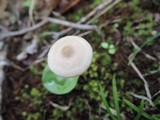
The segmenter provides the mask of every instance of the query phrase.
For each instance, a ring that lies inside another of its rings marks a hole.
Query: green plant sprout
[[[108,113],[112,120],[122,120],[120,110],[119,103],[119,99],[116,83],[116,77],[114,74],[112,81],[112,87],[114,102],[114,109],[116,110],[116,114],[113,114],[112,110],[111,112],[112,108],[109,104],[109,103],[106,98],[105,91],[104,93],[104,88],[102,86],[100,82],[99,83],[100,93],[102,100],[102,101],[105,106],[107,114]]]
[[[107,98],[108,97],[104,90],[104,88],[101,84],[101,82],[99,82],[99,90],[102,101],[102,102],[104,105],[107,113],[111,119],[112,120],[122,120],[124,119],[123,114],[123,113],[120,108],[120,101],[123,101],[124,104],[128,106],[136,112],[137,112],[137,114],[134,118],[133,120],[141,120],[142,117],[146,119],[147,120],[159,120],[160,116],[160,114],[155,114],[151,115],[146,112],[145,112],[144,108],[145,110],[145,101],[143,100],[141,101],[139,106],[137,106],[128,100],[124,98],[122,99],[121,100],[118,94],[116,79],[115,75],[114,74],[112,81],[112,87],[113,99],[113,103],[108,101]],[[113,112],[114,109],[117,112]],[[113,106],[110,105],[113,104]]]
[[[139,117],[137,118],[137,115],[135,119],[137,119],[141,117],[139,116],[142,116],[148,119],[149,120],[154,120],[152,116],[147,113],[143,111],[142,110],[144,105],[142,104],[144,104],[142,101],[140,107],[138,107],[126,99],[123,99],[124,103],[137,112]]]
[[[109,36],[106,43],[106,41],[101,43],[100,46],[102,48],[106,50],[107,50],[110,55],[114,55],[116,52],[116,48],[114,44],[112,42],[112,38],[110,37]]]
[[[52,45],[48,54],[48,64],[45,68],[42,75],[42,81],[45,88],[49,91],[55,94],[59,94],[59,95],[68,93],[75,88],[76,85],[79,77],[82,74],[88,69],[90,65],[92,60],[93,52],[91,45],[84,39],[78,36],[67,36],[60,39]]]
[[[31,1],[27,0],[24,0],[23,5],[25,7],[29,8],[31,5]]]
[[[65,94],[71,91],[76,85],[79,77],[78,76],[76,77],[66,78],[55,75],[49,68],[50,67],[46,66],[43,72],[42,81],[45,88],[47,88],[47,90],[53,93],[58,94]]]

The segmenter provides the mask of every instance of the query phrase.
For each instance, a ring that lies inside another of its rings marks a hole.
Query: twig
[[[21,30],[17,31],[9,32],[2,33],[0,36],[0,40],[3,40],[4,38],[16,36],[22,35],[28,32],[34,31],[35,30],[46,24],[48,21],[47,19],[42,21],[41,22],[36,24],[31,27],[25,28]]]
[[[122,21],[120,20],[122,19],[118,18],[117,19],[104,22],[103,24],[99,25],[99,30],[100,32],[102,28],[107,26],[108,24],[112,24],[118,22]],[[76,35],[82,36],[82,37],[87,35],[91,33],[93,31],[86,31],[86,32],[75,34]],[[103,32],[99,33],[102,35],[100,36],[104,36]],[[102,39],[103,41],[103,38]]]
[[[84,101],[86,105],[88,108],[89,115],[89,119],[91,119],[92,115],[92,111],[91,113],[92,110],[90,105],[87,99],[84,99]]]
[[[139,99],[148,101],[152,106],[154,106],[153,102],[148,98],[144,96],[135,94],[133,93],[131,93],[133,96]]]
[[[11,66],[16,69],[22,72],[26,71],[25,70],[25,69],[17,65],[13,62],[7,59],[6,61],[8,62],[9,66]]]
[[[134,60],[137,55],[138,53],[139,55],[139,51],[140,53],[142,49],[151,42],[153,42],[157,39],[156,38],[160,37],[160,32],[158,32],[158,33],[150,38],[149,38],[139,47],[140,46],[136,47],[139,49],[137,51],[133,52],[131,56],[133,56],[129,58],[131,58],[129,63],[133,61],[134,61]],[[132,46],[133,44],[134,40],[133,43],[131,40]],[[136,46],[137,46],[137,45],[136,44]]]
[[[29,8],[29,17],[31,24],[32,24],[36,23],[34,21],[33,15],[33,11],[35,6],[36,0],[30,0],[31,2],[31,4]]]
[[[85,32],[84,32],[78,35],[79,36],[81,36],[82,37],[87,35],[91,33],[91,31],[87,31]]]
[[[143,76],[147,76],[155,74],[159,72],[160,72],[160,67],[156,70],[150,71],[149,73],[143,74]]]
[[[0,112],[2,108],[2,85],[4,80],[4,76],[5,74],[3,69],[5,65],[9,65],[8,64],[6,60],[7,48],[3,43],[3,46],[0,47]],[[1,111],[0,113],[0,120],[2,120]]]
[[[100,4],[94,9],[85,16],[86,17],[81,18],[81,20],[77,23],[84,23],[85,22],[90,18],[102,10],[114,0],[106,0]]]
[[[25,68],[24,67],[24,71],[28,70],[30,67],[34,67],[34,66],[43,62],[44,60],[45,62],[45,58],[40,58],[42,59],[38,59],[34,61],[32,62],[34,63],[32,63],[28,66]]]
[[[98,27],[95,25],[88,25],[76,23],[71,22],[63,20],[61,20],[54,18],[48,18],[48,21],[51,22],[62,25],[73,28],[81,30],[94,30]]]
[[[148,98],[149,98],[152,103],[151,105],[154,105],[152,101],[151,93],[150,92],[148,84],[146,80],[139,70],[133,62],[130,63],[130,64],[132,67],[136,72],[142,80],[144,83],[145,90]]]
[[[0,24],[0,29],[5,32],[9,31],[7,29],[7,28],[1,25]]]
[[[98,14],[99,11],[101,11],[113,1],[114,0],[106,0],[100,4],[94,9],[85,16],[81,18],[79,22],[76,22],[80,24],[81,23],[83,23],[88,22],[86,21],[95,15]],[[59,32],[55,35],[55,33],[53,37],[56,38],[58,38],[70,32],[71,32],[72,28],[69,28],[65,29]],[[103,15],[102,13],[101,15]]]
[[[76,29],[83,30],[94,30],[98,28],[94,25],[88,25],[75,23],[67,21],[54,18],[46,18],[45,20],[41,21],[41,22],[36,24],[31,27],[25,28],[21,30],[17,31],[2,33],[0,36],[0,40],[3,40],[4,38],[16,36],[25,34],[25,33],[33,31],[39,28],[49,22],[50,22],[66,26]]]
[[[154,94],[152,98],[156,97],[156,96],[160,95],[160,90]]]
[[[128,38],[130,37],[126,38],[129,40],[135,49],[137,51],[134,51],[130,56],[129,62],[130,60],[129,64],[131,61],[132,63],[138,53],[141,52],[143,53],[145,57],[151,60],[155,61],[156,59],[156,58],[141,50],[143,49],[137,45],[132,39],[133,38]]]
[[[148,84],[146,80],[143,75],[142,75],[140,71],[134,63],[133,60],[134,59],[136,54],[137,54],[137,52],[141,51],[141,48],[131,39],[133,38],[128,38],[128,39],[136,50],[136,52],[132,53],[129,57],[129,65],[131,65],[131,66],[136,72],[137,73],[144,83],[145,90],[148,98],[151,100],[152,99]]]
[[[120,2],[121,2],[121,0],[117,0],[112,3],[107,7],[104,8],[106,9],[104,9],[100,12],[97,14],[91,19],[87,22],[89,24],[90,23],[104,14],[109,10],[114,7],[114,6]]]
[[[146,58],[147,58],[153,61],[156,61],[157,59],[149,54],[143,51],[142,52]]]
[[[56,103],[50,102],[52,101],[49,101],[50,105],[52,105],[54,107],[59,109],[63,111],[67,111],[71,106],[72,102],[72,100],[70,100],[68,105],[66,106],[62,106]]]
[[[147,81],[144,76],[137,67],[134,63],[133,61],[138,53],[142,51],[142,47],[140,47],[130,38],[127,39],[131,42],[131,43],[135,49],[136,51],[131,54],[128,59],[129,59],[129,65],[131,65],[131,66],[135,71],[144,83],[145,90],[147,95],[147,98],[150,100],[148,100],[151,105],[154,106],[154,104],[152,100],[152,97],[150,91],[149,86],[147,82]],[[139,95],[135,97],[140,97],[140,95]],[[146,56],[146,53],[145,54]]]

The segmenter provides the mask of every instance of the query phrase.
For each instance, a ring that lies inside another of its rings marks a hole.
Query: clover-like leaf
[[[50,70],[48,66],[46,66],[43,72],[42,79],[43,84],[46,89],[52,93],[60,95],[63,94],[69,93],[70,91],[74,89],[77,83],[79,76],[68,78],[61,77],[56,75]]]

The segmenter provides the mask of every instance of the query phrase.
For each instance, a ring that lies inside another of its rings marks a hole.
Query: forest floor
[[[2,90],[2,99],[0,111],[3,120],[120,120],[160,120],[160,4],[159,0],[109,0],[27,0],[0,0],[0,86]],[[76,88],[66,95],[56,95],[49,92],[43,86],[41,78],[44,67],[47,64],[46,59],[47,53],[51,45],[60,38],[67,35],[76,35],[84,37],[92,46],[94,51],[93,61],[89,69],[80,77]],[[114,93],[115,86],[117,89],[118,100]],[[115,76],[116,84],[113,81]],[[118,104],[114,103],[117,99]],[[111,113],[106,112],[109,109]]]

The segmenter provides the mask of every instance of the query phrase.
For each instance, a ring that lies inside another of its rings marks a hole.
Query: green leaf
[[[135,116],[134,120],[140,120],[140,118],[141,118],[144,106],[144,101],[141,101],[139,109],[139,113],[138,111],[136,118]]]
[[[135,49],[134,47],[134,51],[135,50],[129,58],[129,64],[131,64],[137,55],[141,50],[143,48],[146,46],[150,46],[151,45],[156,41],[159,36],[160,38],[160,32],[157,33],[157,34],[150,38],[145,41],[140,47],[141,48]]]
[[[110,49],[108,50],[109,54],[114,55],[116,53],[116,49]]]
[[[160,120],[160,114],[155,114],[151,116],[155,119],[153,120]]]
[[[109,44],[109,49],[108,50],[109,54],[113,55],[114,54],[116,53],[116,49],[114,45],[112,43],[110,46]]]
[[[122,100],[130,107],[137,112],[142,111],[139,109],[140,108],[136,106],[132,103],[126,99]],[[154,120],[152,116],[147,113],[143,111],[142,112],[141,114],[143,114],[141,115],[150,120]]]
[[[110,45],[106,42],[102,42],[101,45],[102,48],[107,49],[109,46]]]
[[[116,119],[113,115],[110,109],[110,107],[108,101],[106,100],[106,96],[104,92],[104,88],[102,86],[100,82],[99,83],[100,93],[102,100],[102,101],[105,106],[107,113],[108,113],[112,120],[116,120]]]
[[[154,100],[154,104],[156,105],[160,105],[160,97],[158,97],[158,98]]]
[[[29,0],[25,0],[23,3],[24,8],[25,7],[29,7],[28,8],[31,6],[31,2]]]
[[[37,89],[36,88],[32,88],[31,93],[32,96],[40,96],[40,91]]]
[[[160,32],[157,33],[157,34],[152,37],[148,39],[142,44],[141,48],[144,48],[142,47],[153,45],[153,43],[158,39],[156,38],[160,37]]]
[[[50,67],[46,66],[43,72],[42,79],[43,84],[46,89],[52,93],[60,95],[68,93],[75,88],[76,85],[79,77],[65,78],[55,75],[49,68]]]
[[[115,74],[112,81],[113,92],[114,104],[117,114],[118,120],[121,120],[120,112],[119,103],[119,99],[117,89],[116,83]]]

